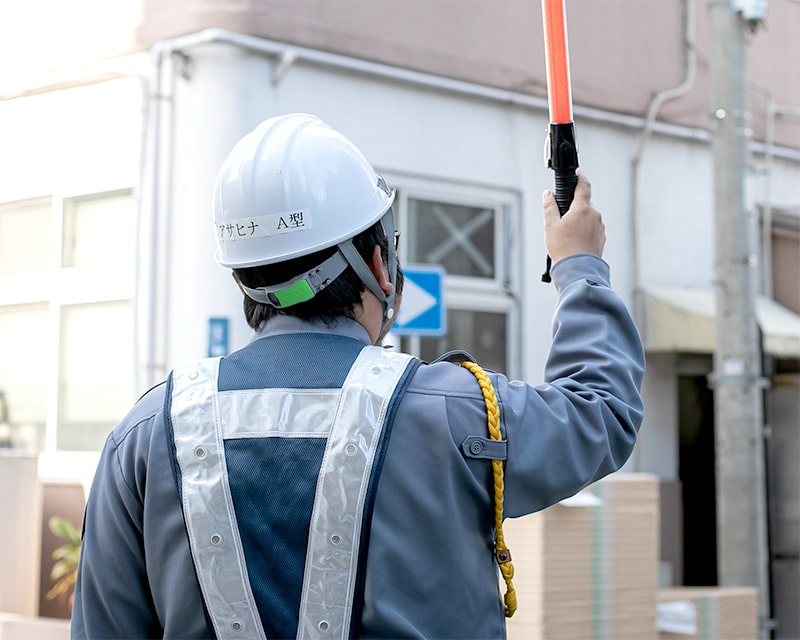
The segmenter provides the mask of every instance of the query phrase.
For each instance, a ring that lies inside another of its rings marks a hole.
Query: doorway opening
[[[717,586],[717,549],[714,399],[705,375],[680,375],[678,379],[679,415],[679,473],[682,489],[683,517],[683,584],[687,586]]]

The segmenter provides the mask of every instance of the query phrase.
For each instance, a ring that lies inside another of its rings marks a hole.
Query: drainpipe
[[[144,389],[149,388],[150,384],[144,385],[150,380],[143,376],[140,370],[142,333],[140,329],[141,323],[141,301],[138,290],[144,264],[141,247],[143,246],[142,221],[144,211],[143,200],[146,194],[142,191],[147,176],[146,169],[148,165],[149,149],[148,135],[151,129],[148,123],[150,119],[151,78],[141,74],[137,74],[141,95],[141,117],[139,157],[139,175],[135,193],[136,207],[134,268],[133,318],[132,333],[133,367],[133,390],[134,397]]]
[[[139,213],[140,244],[137,248],[138,268],[134,334],[137,347],[136,366],[138,389],[144,390],[164,379],[167,373],[166,358],[167,313],[169,298],[169,262],[168,249],[170,240],[169,215],[172,191],[172,121],[173,95],[172,50],[157,45],[151,52],[152,78],[150,90],[147,96],[147,114],[142,133],[142,144],[145,149],[141,174],[142,196]]]
[[[643,128],[638,138],[631,162],[632,249],[633,283],[633,294],[638,316],[637,320],[643,320],[643,304],[641,286],[639,232],[639,216],[640,212],[638,202],[640,164],[647,144],[654,129],[658,113],[664,104],[687,94],[694,86],[697,68],[697,57],[695,37],[696,27],[696,0],[684,0],[684,42],[686,49],[686,56],[684,66],[684,79],[678,86],[660,92],[654,96],[649,105]]]
[[[772,263],[772,243],[771,239],[772,223],[772,197],[771,188],[774,152],[774,132],[776,113],[776,107],[772,92],[768,92],[767,99],[765,134],[765,199],[761,229],[761,249],[762,263],[761,267],[763,294],[771,299],[773,292]]]
[[[696,0],[684,0],[684,42],[686,49],[683,80],[678,86],[657,93],[650,102],[642,130],[638,138],[631,162],[631,236],[632,292],[634,313],[638,325],[643,328],[646,326],[645,301],[641,281],[641,254],[639,238],[640,225],[639,190],[640,168],[645,148],[656,125],[656,118],[663,105],[670,101],[686,95],[694,86],[697,68],[697,55],[695,38],[696,26]],[[634,469],[639,472],[642,468],[641,448],[637,446],[634,457]]]

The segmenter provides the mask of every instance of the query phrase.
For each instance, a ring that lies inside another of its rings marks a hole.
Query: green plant
[[[54,550],[52,556],[54,562],[51,572],[51,577],[55,582],[54,586],[47,592],[47,598],[52,600],[67,594],[70,607],[72,604],[77,575],[81,546],[81,540],[80,533],[72,522],[57,516],[52,516],[48,523],[51,532],[58,537],[64,539],[65,543]]]

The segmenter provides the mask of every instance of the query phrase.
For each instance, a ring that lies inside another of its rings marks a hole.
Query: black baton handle
[[[549,124],[546,166],[554,171],[554,194],[561,216],[565,214],[572,203],[577,182],[578,156],[573,123],[557,124]],[[551,282],[550,269],[553,262],[548,254],[546,262],[546,269],[542,277],[542,281],[547,283]]]
[[[561,216],[567,212],[572,203],[577,182],[578,177],[576,171],[561,171],[559,170],[554,172],[554,191],[555,197]]]

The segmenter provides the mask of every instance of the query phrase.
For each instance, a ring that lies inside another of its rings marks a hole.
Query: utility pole
[[[754,24],[737,0],[708,0],[710,40],[709,71],[711,102],[715,222],[716,347],[711,382],[714,392],[715,415],[718,579],[720,586],[753,586],[758,588],[761,637],[766,637],[769,615],[767,523],[763,439],[761,356],[755,313],[757,264],[754,239],[745,203],[745,180],[748,169],[748,139],[750,135],[750,118],[747,110],[745,30]]]

